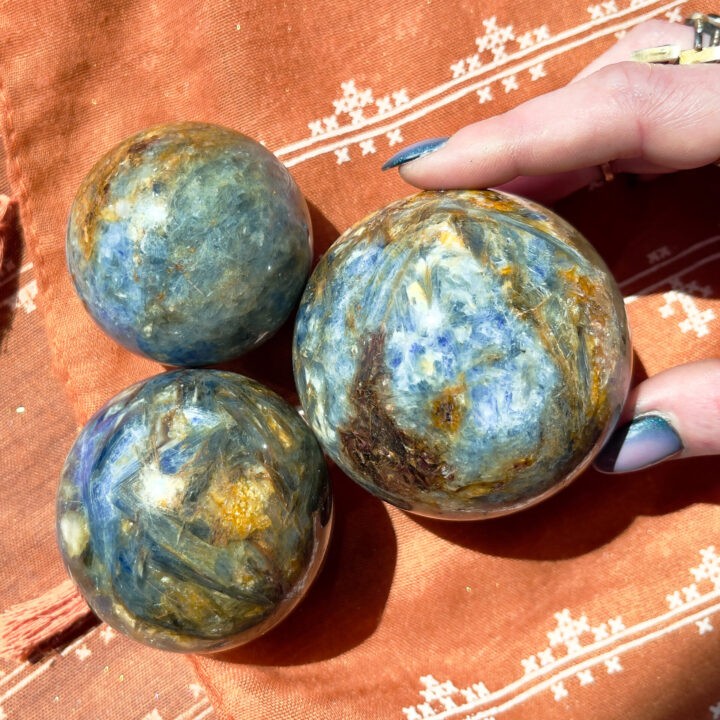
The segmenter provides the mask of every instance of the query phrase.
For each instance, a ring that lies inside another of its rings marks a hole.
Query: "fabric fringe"
[[[90,609],[71,580],[67,580],[46,593],[31,600],[13,606],[0,615],[0,657],[10,660],[32,660],[49,650],[58,648],[99,622]]]
[[[31,660],[50,650],[61,646],[99,622],[87,605],[72,581],[68,579],[43,595],[10,608],[0,615],[0,657],[9,660]],[[0,194],[0,265],[3,258],[3,252],[10,233],[14,231],[17,200]]]

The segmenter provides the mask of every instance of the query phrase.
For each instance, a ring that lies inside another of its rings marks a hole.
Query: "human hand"
[[[707,64],[672,66],[628,62],[633,50],[673,43],[685,48],[693,46],[693,28],[654,20],[635,28],[563,88],[528,101],[503,114],[465,126],[448,139],[440,138],[406,148],[389,160],[384,167],[399,167],[401,177],[414,186],[431,189],[495,187],[547,203],[603,179],[604,173],[658,174],[699,167],[720,159],[720,134],[716,129],[720,106],[720,68]],[[720,358],[678,366],[647,379],[631,391],[618,427],[596,460],[596,467],[607,472],[624,472],[640,469],[669,458],[720,453]]]

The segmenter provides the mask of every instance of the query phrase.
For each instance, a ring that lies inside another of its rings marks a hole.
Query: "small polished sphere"
[[[207,652],[228,649],[258,637],[282,620],[305,594],[317,573],[327,545],[331,521],[331,495],[323,454],[314,436],[292,406],[259,384],[234,373],[208,370],[179,370],[150,378],[123,391],[104,406],[86,425],[69,453],[62,474],[57,503],[57,533],[64,562],[86,600],[99,617],[118,630],[149,646],[179,652]]]
[[[386,206],[345,232],[319,263],[302,298],[296,322],[293,357],[296,385],[308,420],[327,452],[351,477],[375,495],[408,511],[439,518],[478,519],[520,510],[556,492],[587,466],[616,422],[629,387],[631,352],[623,300],[604,262],[584,238],[559,217],[535,203],[494,191],[424,192]]]
[[[106,154],[89,173],[79,189],[70,212],[66,244],[68,267],[79,295],[90,314],[113,339],[133,351],[170,365],[199,366],[229,360],[259,345],[289,317],[305,285],[312,257],[311,225],[306,203],[290,174],[271,152],[250,138],[220,126],[197,123],[179,123],[154,127],[128,138]]]

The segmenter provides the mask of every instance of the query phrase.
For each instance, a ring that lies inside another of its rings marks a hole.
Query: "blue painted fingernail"
[[[411,161],[426,155],[438,149],[447,143],[449,137],[441,137],[439,138],[427,139],[408,146],[404,148],[387,160],[382,166],[382,170],[386,170],[397,167]]]
[[[667,459],[679,453],[683,448],[682,440],[676,430],[663,416],[656,414],[646,414],[637,417],[627,424],[614,432],[595,460],[594,467],[602,472],[611,473],[628,472],[645,468]]]

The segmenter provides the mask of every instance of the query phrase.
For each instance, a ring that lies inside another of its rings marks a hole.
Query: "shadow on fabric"
[[[4,213],[0,217],[0,350],[2,349],[4,341],[11,328],[15,312],[15,303],[20,283],[20,270],[22,247],[22,239],[16,203],[11,202],[3,207]]]
[[[360,488],[331,464],[330,471],[333,484],[335,507],[334,527],[323,569],[303,601],[285,620],[264,636],[242,647],[212,656],[221,661],[267,666],[284,666],[311,663],[337,656],[360,644],[373,634],[381,619],[395,572],[397,553],[397,542],[391,520],[384,504]]]
[[[482,521],[463,523],[451,523],[415,517],[415,522],[444,539],[483,554],[540,561],[568,559],[592,552],[615,539],[640,516],[652,516],[672,513],[697,503],[720,504],[720,485],[717,480],[718,462],[716,458],[695,458],[663,464],[631,474],[611,476],[589,469],[564,490],[538,505],[513,515]]]
[[[720,255],[720,167],[708,166],[697,169],[643,179],[632,176],[620,176],[613,182],[592,190],[582,190],[555,204],[554,210],[578,229],[600,253],[616,278],[624,296],[643,296],[681,287],[685,293],[699,297],[720,297],[720,284],[695,284],[687,273],[695,274]]]

